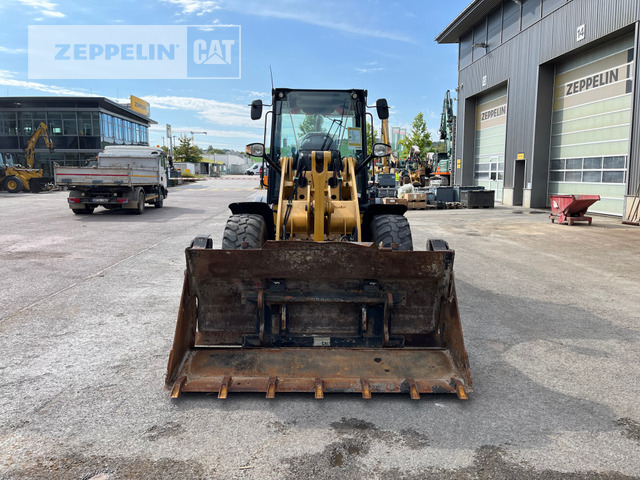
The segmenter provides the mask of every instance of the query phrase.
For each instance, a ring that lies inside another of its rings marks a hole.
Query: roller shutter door
[[[598,194],[602,199],[591,207],[589,211],[618,215],[622,215],[628,172],[632,110],[633,74],[633,37],[630,35],[592,50],[557,66],[556,70],[550,153],[549,194]]]
[[[507,110],[507,90],[506,86],[478,98],[476,106],[476,124],[474,154],[474,184],[495,191],[495,200],[501,203],[503,192]]]

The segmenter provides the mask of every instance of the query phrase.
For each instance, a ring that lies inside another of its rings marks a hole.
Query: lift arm
[[[34,163],[34,159],[35,147],[41,135],[48,149],[51,154],[54,150],[54,146],[53,143],[50,139],[47,132],[47,127],[45,123],[41,122],[39,126],[34,133],[30,139],[27,146],[26,151],[26,160],[27,168],[33,168]]]

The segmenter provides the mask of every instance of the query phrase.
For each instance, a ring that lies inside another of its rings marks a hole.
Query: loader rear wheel
[[[235,214],[228,218],[223,235],[222,249],[242,249],[245,241],[248,248],[255,249],[261,248],[267,238],[267,229],[265,220],[261,215],[253,214]]]
[[[8,176],[4,182],[4,187],[8,192],[13,193],[20,193],[23,189],[23,183],[21,179],[15,176]]]
[[[413,251],[413,246],[411,232],[408,220],[403,215],[396,215],[388,214],[386,215],[378,215],[372,220],[370,229],[373,241],[376,245],[382,244],[382,247],[390,248],[394,243],[398,245],[398,250],[407,251]]]

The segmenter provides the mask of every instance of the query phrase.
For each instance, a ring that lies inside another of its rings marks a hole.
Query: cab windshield
[[[353,156],[358,160],[364,159],[362,117],[363,100],[356,94],[349,92],[292,92],[284,93],[284,97],[276,99],[275,111],[274,150],[276,162],[281,156],[295,156],[297,152],[317,150],[338,150],[341,157]]]

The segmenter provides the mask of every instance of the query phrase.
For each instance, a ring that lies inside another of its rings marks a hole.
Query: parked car
[[[249,168],[245,170],[244,174],[247,175],[252,175],[259,174],[261,173],[262,165],[261,163],[253,163]]]

